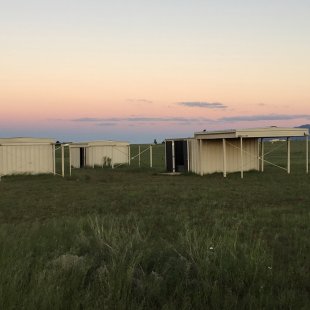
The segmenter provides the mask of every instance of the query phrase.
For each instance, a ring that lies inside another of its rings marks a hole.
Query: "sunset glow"
[[[115,139],[133,142],[150,142],[166,138],[189,136],[198,130],[271,126],[295,126],[310,123],[310,36],[309,1],[266,1],[201,1],[170,0],[151,1],[139,0],[125,1],[17,0],[1,3],[0,21],[0,137],[25,136],[44,136],[63,141],[79,141],[87,139]]]

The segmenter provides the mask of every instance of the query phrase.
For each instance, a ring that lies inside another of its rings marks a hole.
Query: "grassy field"
[[[3,177],[0,186],[0,309],[310,309],[310,271],[310,175],[305,175],[305,145],[300,142],[292,142],[292,172],[289,176],[283,171],[267,164],[265,172],[246,172],[243,181],[238,173],[230,174],[225,180],[220,173],[202,177],[190,174],[179,176],[165,176],[160,174],[163,170],[163,146],[159,145],[154,151],[154,169],[148,169],[148,154],[144,155],[142,168],[138,168],[137,162],[133,162],[131,167],[73,170],[72,176],[63,178],[49,175]],[[277,151],[268,155],[266,159],[285,166],[285,144],[279,144]],[[132,156],[137,153],[137,146],[132,146]],[[266,150],[276,145],[267,144]]]

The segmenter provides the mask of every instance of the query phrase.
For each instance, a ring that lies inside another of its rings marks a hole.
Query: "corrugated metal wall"
[[[223,172],[223,140],[213,140],[202,140],[201,149],[201,155],[200,152],[200,140],[189,140],[190,150],[190,171],[200,174],[205,174],[219,172]],[[258,139],[254,138],[244,139],[243,140],[243,171],[259,170],[258,149]],[[226,139],[226,154],[227,172],[236,172],[241,170],[241,162],[240,139]]]
[[[129,153],[128,155],[129,150],[129,146],[125,145],[98,145],[96,146],[91,146],[85,147],[86,153],[86,166],[90,167],[106,165],[109,161],[110,165],[112,159],[114,164],[128,163]],[[70,147],[71,157],[71,166],[74,168],[80,168],[80,147]]]
[[[189,159],[190,163],[189,167],[189,171],[193,172],[198,174],[199,172],[199,165],[198,167],[199,161],[199,157],[198,144],[198,140],[194,139],[190,139],[192,140],[189,140]]]
[[[110,159],[112,160],[114,164],[127,163],[128,163],[128,150],[129,150],[128,146],[116,145],[113,146],[109,145],[105,145],[101,146],[90,146],[90,147],[86,149],[86,161],[88,166],[102,166],[108,160],[106,159]]]
[[[54,167],[54,156],[53,145],[0,145],[0,174],[3,175],[16,174],[27,173],[31,174],[48,173],[53,173]]]
[[[70,148],[71,160],[71,166],[74,168],[80,168],[80,148]]]

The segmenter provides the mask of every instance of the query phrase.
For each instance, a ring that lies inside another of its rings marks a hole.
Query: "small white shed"
[[[0,175],[25,174],[55,173],[55,140],[42,138],[0,138]]]
[[[76,143],[71,143],[69,146],[69,150],[70,166],[74,168],[102,166],[110,166],[114,167],[114,165],[119,164],[129,164],[130,160],[130,143],[122,141],[116,141],[104,140],[102,141],[95,141]]]
[[[264,171],[265,156],[264,147],[264,139],[277,138],[284,138],[287,142],[287,167],[283,168],[290,174],[290,137],[306,137],[306,173],[309,169],[308,150],[308,141],[309,131],[305,128],[289,128],[267,127],[265,128],[237,129],[218,131],[204,131],[195,133],[194,138],[182,139],[166,139],[166,162],[167,170],[173,172],[178,171],[178,165],[186,163],[187,170],[202,175],[217,172],[222,172],[225,178],[227,173],[240,171],[242,178],[244,171],[257,170]]]

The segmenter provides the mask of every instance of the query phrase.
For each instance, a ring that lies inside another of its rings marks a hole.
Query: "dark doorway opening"
[[[85,148],[80,148],[80,168],[86,167],[85,166]]]
[[[181,140],[183,141],[175,141],[175,167],[177,172],[181,172],[188,171],[187,162],[187,141]]]
[[[173,172],[173,165],[175,168],[174,172],[187,172],[188,170],[188,155],[187,144],[187,140],[175,140],[173,141],[169,140],[171,141],[166,141],[166,167],[168,172]]]

